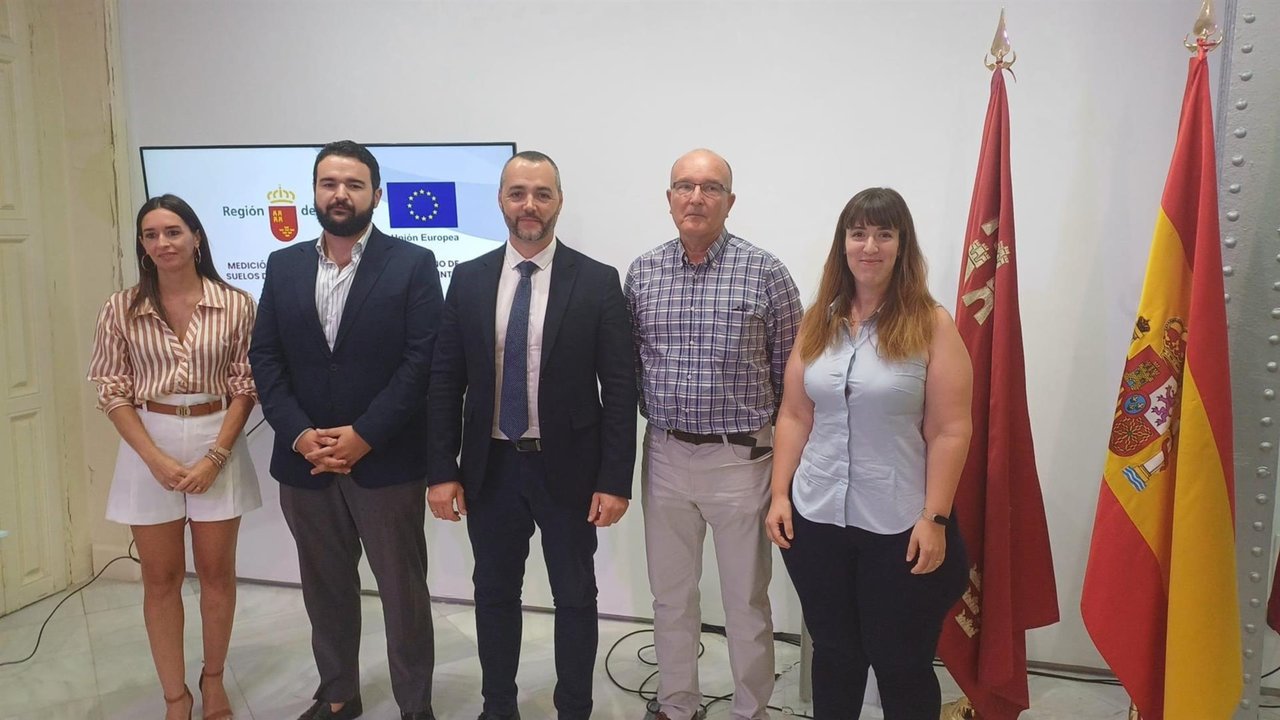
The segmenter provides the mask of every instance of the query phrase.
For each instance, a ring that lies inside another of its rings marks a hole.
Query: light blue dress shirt
[[[864,323],[852,338],[846,325],[836,342],[804,370],[805,390],[814,404],[814,423],[792,483],[794,508],[810,521],[859,528],[881,534],[898,534],[915,526],[925,502],[926,452],[922,430],[927,362],[924,355],[896,363],[879,357],[874,321]]]

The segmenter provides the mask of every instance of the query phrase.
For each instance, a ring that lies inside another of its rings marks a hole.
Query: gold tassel
[[[1128,716],[1128,720],[1141,720],[1141,717],[1139,713],[1138,709],[1135,705],[1131,703],[1129,707]]]
[[[940,714],[940,720],[981,720],[978,715],[976,710],[971,704],[967,698],[962,696],[960,699],[943,705]]]

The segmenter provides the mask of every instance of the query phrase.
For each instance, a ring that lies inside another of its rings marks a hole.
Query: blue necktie
[[[512,441],[519,440],[528,428],[528,393],[527,370],[528,327],[531,299],[531,275],[538,267],[531,261],[524,261],[517,266],[521,276],[513,299],[507,325],[503,359],[503,378],[501,390],[499,429]]]

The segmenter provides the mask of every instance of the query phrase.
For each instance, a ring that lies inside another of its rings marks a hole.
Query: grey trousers
[[[768,589],[772,573],[772,557],[763,522],[768,506],[772,454],[751,461],[748,448],[725,444],[694,445],[673,438],[651,425],[645,435],[642,471],[642,495],[649,580],[654,598],[655,649],[659,668],[658,703],[671,720],[692,719],[702,699],[698,681],[697,655],[701,626],[699,581],[702,573],[703,545],[708,525],[712,530],[726,621],[726,633],[735,693],[731,708],[733,720],[758,720],[769,717],[766,707],[774,688],[774,661],[773,630]],[[771,445],[771,427],[756,434],[761,445]]]
[[[364,546],[382,600],[392,692],[402,712],[419,712],[431,709],[434,639],[430,599],[426,582],[427,554],[424,532],[425,506],[425,480],[372,489],[360,487],[347,476],[338,475],[327,488],[316,490],[280,485],[281,509],[297,545],[304,601],[312,627],[312,649],[321,680],[313,698],[329,702],[346,702],[359,692],[359,645],[361,636],[360,583],[358,564]]]

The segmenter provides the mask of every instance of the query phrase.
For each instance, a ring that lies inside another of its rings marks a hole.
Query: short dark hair
[[[372,189],[376,191],[380,187],[381,181],[379,165],[372,153],[364,146],[350,140],[341,140],[326,144],[320,151],[316,158],[313,168],[313,179],[312,184],[314,188],[318,178],[318,166],[323,159],[330,156],[349,157],[357,160],[366,165],[370,171]]]
[[[560,172],[556,163],[547,155],[541,152],[533,150],[525,150],[517,153],[504,164],[502,174],[504,177],[506,168],[513,162],[520,160],[534,164],[547,163],[553,168],[557,192],[563,194]]]

